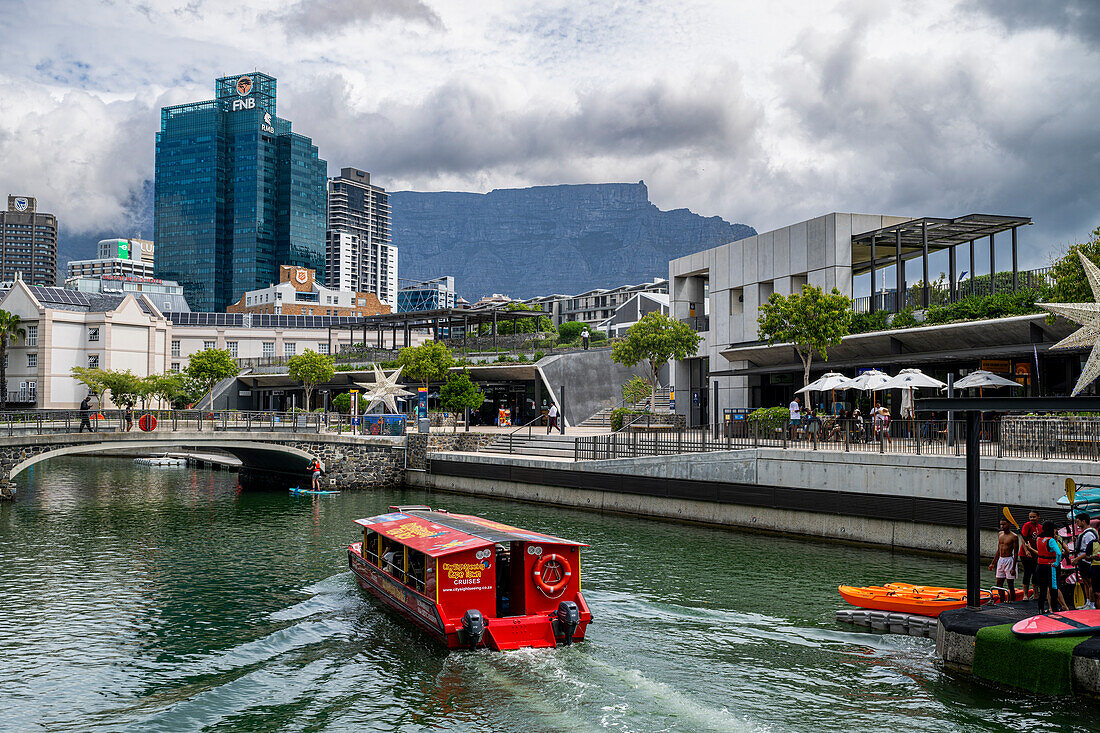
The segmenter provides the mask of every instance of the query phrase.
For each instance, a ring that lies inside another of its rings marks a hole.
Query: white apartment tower
[[[397,289],[398,255],[397,248],[391,244],[389,196],[383,188],[370,184],[370,173],[358,169],[347,167],[341,169],[340,176],[329,179],[326,248],[326,285],[334,290],[375,293],[383,304],[388,304],[394,313],[397,309]]]

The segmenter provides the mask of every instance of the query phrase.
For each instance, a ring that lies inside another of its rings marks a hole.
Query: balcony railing
[[[1015,290],[1037,290],[1048,284],[1052,267],[1017,272],[1015,285],[1012,272],[998,272],[993,280],[987,275],[965,280],[956,284],[956,291],[953,298],[948,284],[941,281],[931,283],[928,289],[929,300],[928,305],[945,305],[962,300],[971,296],[985,296],[997,293],[1013,292]],[[895,308],[897,297],[896,288],[877,292],[875,298],[875,309],[889,313],[898,310],[925,308],[923,289],[921,284],[909,286],[903,295],[903,301]],[[853,297],[853,311],[859,313],[870,312],[871,296]]]

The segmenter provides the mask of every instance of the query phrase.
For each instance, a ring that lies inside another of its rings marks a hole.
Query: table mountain
[[[392,241],[399,249],[399,270],[401,279],[427,279],[453,274],[458,293],[471,302],[496,291],[518,299],[554,293],[574,294],[598,287],[608,288],[666,277],[671,259],[757,234],[751,226],[730,223],[719,217],[704,217],[685,209],[662,211],[649,201],[647,186],[643,182],[545,186],[493,190],[488,193],[399,191],[391,194]]]

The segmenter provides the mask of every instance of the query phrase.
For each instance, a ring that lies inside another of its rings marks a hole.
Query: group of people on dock
[[[1063,590],[1072,590],[1079,583],[1083,591],[1084,604],[1079,607],[1092,609],[1100,605],[1100,521],[1083,512],[1077,513],[1072,524],[1062,528],[1052,520],[1042,521],[1038,511],[1029,512],[1028,521],[1017,530],[1006,516],[1000,520],[997,555],[988,567],[997,574],[995,588],[1006,588],[1008,600],[1015,598],[1015,578],[1021,576],[1024,599],[1035,598],[1040,613],[1072,609]]]

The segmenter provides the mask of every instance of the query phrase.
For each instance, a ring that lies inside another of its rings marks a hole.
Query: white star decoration
[[[1092,344],[1092,351],[1071,394],[1076,397],[1083,389],[1100,375],[1100,269],[1082,254],[1078,252],[1093,294],[1095,302],[1091,303],[1065,304],[1038,304],[1043,308],[1053,313],[1059,314],[1083,326],[1069,336],[1052,346],[1051,349],[1077,348]]]
[[[399,368],[388,377],[383,372],[378,365],[374,364],[375,383],[372,389],[365,396],[370,402],[366,412],[370,412],[378,403],[385,403],[391,414],[398,414],[395,398],[411,396],[414,394],[404,389],[402,385],[397,384],[397,380],[404,367]]]

